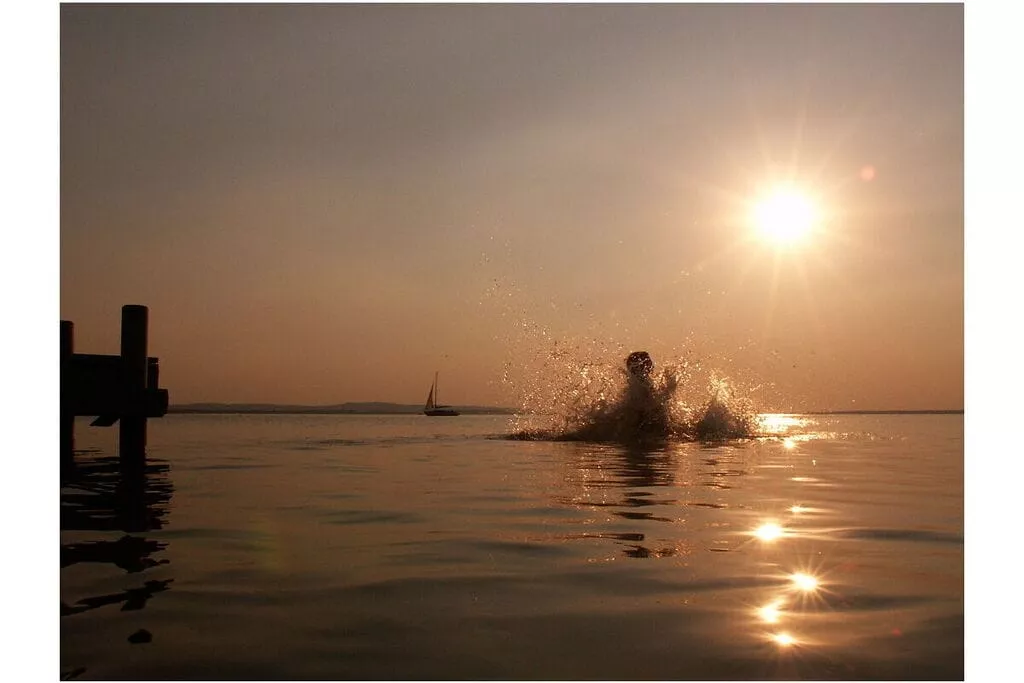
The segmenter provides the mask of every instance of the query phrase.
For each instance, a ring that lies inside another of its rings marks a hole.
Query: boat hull
[[[425,415],[430,416],[457,416],[461,413],[453,409],[445,408],[435,408],[433,409],[428,409],[423,411]]]

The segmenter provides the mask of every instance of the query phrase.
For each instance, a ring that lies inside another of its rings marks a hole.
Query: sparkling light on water
[[[773,624],[778,622],[781,616],[781,610],[780,610],[782,603],[779,599],[757,609],[757,613],[761,620],[767,623]]]
[[[770,435],[781,435],[807,425],[808,420],[790,415],[782,414],[766,414],[757,415],[757,425],[759,433]]]
[[[775,541],[785,535],[785,530],[776,523],[770,522],[764,524],[754,531],[754,535],[760,540],[767,542]]]
[[[783,633],[772,634],[772,640],[781,646],[786,647],[794,645],[797,641],[792,635],[783,632]]]
[[[795,588],[805,592],[811,592],[817,590],[819,586],[818,580],[814,577],[808,574],[802,573],[795,573],[790,576],[790,578]]]

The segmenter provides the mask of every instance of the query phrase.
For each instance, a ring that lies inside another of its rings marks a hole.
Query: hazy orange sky
[[[61,5],[60,315],[76,324],[76,351],[117,353],[121,304],[150,306],[150,345],[173,403],[208,401],[319,403],[370,400],[421,403],[436,370],[441,372],[445,403],[511,404],[514,389],[501,381],[555,350],[570,348],[567,361],[619,362],[625,351],[645,347],[659,360],[696,359],[746,383],[769,385],[764,410],[962,408],[964,403],[963,153],[963,9],[961,5],[679,5],[442,6],[266,5]],[[758,238],[747,216],[763,190],[784,180],[813,199],[821,218],[804,241],[783,250]]]

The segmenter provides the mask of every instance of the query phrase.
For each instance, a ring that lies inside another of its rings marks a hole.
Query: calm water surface
[[[77,679],[860,679],[963,679],[963,419],[962,415],[806,416],[767,423],[776,436],[719,444],[675,443],[633,448],[603,444],[509,440],[508,417],[170,415],[150,422],[150,466],[142,479],[122,476],[116,465],[116,430],[77,424],[78,470],[61,481],[61,675]]]

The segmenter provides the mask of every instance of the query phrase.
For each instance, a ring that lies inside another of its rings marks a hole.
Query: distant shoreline
[[[364,415],[409,415],[422,413],[423,409],[421,405],[369,402],[365,403],[349,403],[320,406],[265,404],[195,403],[169,406],[168,413],[189,414],[283,414]],[[811,415],[821,416],[830,415],[964,415],[964,409],[957,410],[869,410],[797,411],[786,414]],[[452,406],[463,415],[514,415],[521,411],[506,407],[482,406]]]
[[[951,415],[964,415],[964,409],[957,410],[845,410],[823,411],[809,411],[796,414],[815,415]]]
[[[423,409],[422,405],[381,403],[350,403],[320,406],[264,404],[246,404],[200,403],[173,405],[168,407],[168,413],[191,414],[320,414],[331,415],[335,414],[362,415],[404,415],[421,414]],[[484,406],[451,406],[461,413],[467,415],[509,415],[517,413],[514,409],[502,407]]]

